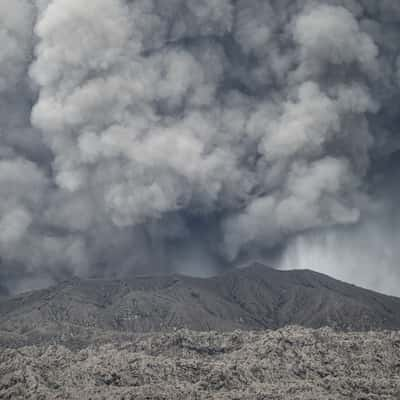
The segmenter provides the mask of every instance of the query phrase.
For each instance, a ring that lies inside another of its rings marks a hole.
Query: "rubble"
[[[324,399],[391,400],[400,399],[400,332],[395,331],[354,333],[342,333],[326,328],[316,330],[297,327],[287,327],[283,329],[253,332],[235,331],[229,333],[209,332],[195,332],[186,330],[133,336],[131,341],[122,343],[93,344],[88,347],[78,350],[58,345],[46,345],[15,348],[3,348],[0,352],[0,398],[6,400],[32,399],[127,400],[210,399],[227,400],[299,400]]]

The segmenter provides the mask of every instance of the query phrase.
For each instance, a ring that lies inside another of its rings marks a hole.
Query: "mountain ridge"
[[[297,325],[309,328],[318,328],[326,326],[345,331],[359,331],[400,329],[400,299],[357,287],[310,270],[281,271],[254,262],[249,267],[233,270],[211,278],[195,278],[182,275],[160,276],[143,276],[125,280],[90,279],[86,280],[78,279],[63,282],[51,288],[26,293],[0,301],[0,341],[25,340],[29,343],[63,337],[86,336],[108,332],[127,334],[166,331],[183,328],[200,331],[215,330],[219,331],[276,329],[290,325]]]

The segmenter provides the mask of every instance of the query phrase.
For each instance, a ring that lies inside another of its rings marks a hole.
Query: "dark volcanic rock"
[[[257,263],[247,268],[235,270],[213,278],[203,279],[180,276],[158,277],[139,277],[129,281],[107,280],[73,280],[48,289],[27,293],[0,302],[0,345],[17,345],[27,343],[38,343],[50,340],[78,346],[111,333],[123,339],[135,332],[165,331],[181,328],[203,331],[212,330],[227,331],[237,329],[247,330],[274,329],[289,325],[298,325],[315,328],[326,326],[341,330],[363,331],[367,330],[400,329],[400,299],[383,295],[347,284],[308,270],[278,271]]]

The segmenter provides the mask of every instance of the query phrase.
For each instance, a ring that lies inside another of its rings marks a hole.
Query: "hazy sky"
[[[312,268],[358,284],[400,296],[400,233],[398,180],[400,163],[400,1],[393,0],[0,0],[0,286],[16,291],[42,287],[73,275],[122,277],[138,273],[167,273],[173,271],[206,276],[257,257],[285,268]]]

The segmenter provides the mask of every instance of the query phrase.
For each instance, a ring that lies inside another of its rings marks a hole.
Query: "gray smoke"
[[[394,0],[81,0],[0,0],[0,230],[1,280],[11,290],[23,290],[47,285],[70,276],[126,276],[139,273],[167,273],[173,271],[205,276],[254,258],[262,258],[283,267],[304,267],[317,269],[370,287],[400,294],[394,282],[400,283],[400,271],[397,267],[400,225],[396,215],[400,138],[397,132],[400,121],[400,2]]]

